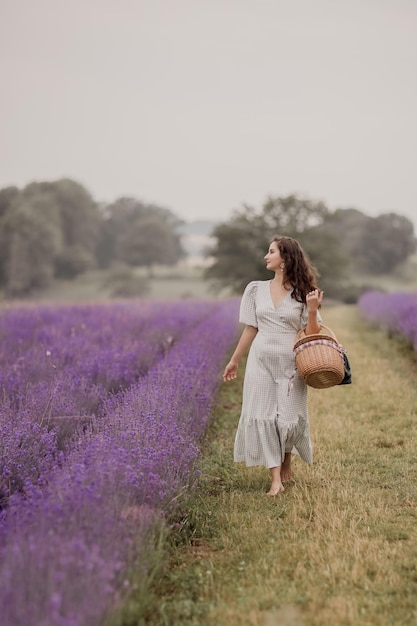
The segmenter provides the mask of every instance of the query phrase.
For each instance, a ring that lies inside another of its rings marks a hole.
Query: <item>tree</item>
[[[120,247],[119,258],[131,266],[146,266],[150,274],[152,270],[152,266],[156,264],[163,265],[172,265],[176,263],[181,256],[181,251],[178,237],[173,236],[172,230],[169,225],[157,216],[148,215],[138,219],[131,228],[122,235],[119,242]]]
[[[263,206],[262,216],[265,224],[270,232],[286,234],[296,238],[308,229],[319,226],[324,223],[329,214],[329,210],[323,202],[299,198],[297,195],[293,194],[285,197],[269,197]]]
[[[10,186],[0,190],[0,218],[5,215],[18,198],[20,194],[19,189],[15,186]]]
[[[54,182],[37,182],[27,185],[22,192],[24,197],[33,207],[34,211],[43,211],[45,206],[53,206],[56,216],[60,223],[61,239],[61,245],[54,259],[54,272],[56,276],[61,277],[71,278],[96,264],[96,248],[98,240],[101,218],[98,208],[88,191],[81,184],[69,179],[62,179]]]
[[[99,263],[101,267],[107,267],[111,264],[119,261],[132,266],[145,266],[151,271],[153,264],[169,265],[176,264],[184,255],[179,234],[177,230],[181,222],[172,212],[167,209],[153,205],[144,204],[134,198],[120,198],[113,203],[102,208],[104,220],[98,252]]]
[[[356,266],[363,268],[367,252],[363,245],[363,235],[365,230],[370,227],[369,217],[362,212],[354,208],[349,208],[345,209],[338,209],[334,212],[328,215],[325,221],[327,229],[337,238],[346,255]]]
[[[373,273],[378,274],[391,273],[413,253],[415,252],[417,248],[413,225],[409,219],[403,216],[392,213],[381,215],[375,218],[368,218],[367,228],[364,229],[362,239],[362,247],[366,252],[365,261],[367,270]]]
[[[215,262],[205,270],[205,277],[222,286],[231,287],[233,291],[240,292],[248,281],[260,277],[265,277],[267,273],[262,261],[268,242],[268,230],[260,215],[251,207],[245,206],[240,212],[236,212],[230,221],[216,225],[211,236],[217,241],[207,252],[207,256],[214,258]]]
[[[109,204],[105,204],[100,207],[102,218],[101,230],[97,248],[97,255],[98,263],[101,268],[107,268],[113,263],[119,261],[119,242],[124,233],[131,229],[136,220],[146,214],[146,207],[135,198],[127,197],[122,197]]]
[[[343,277],[346,260],[340,252],[337,240],[324,225],[329,212],[323,203],[303,199],[293,195],[281,198],[268,198],[260,211],[245,205],[242,210],[235,212],[230,221],[219,225],[214,230],[213,235],[217,242],[208,252],[208,256],[213,257],[214,263],[205,271],[205,277],[223,286],[231,288],[235,293],[241,293],[250,280],[271,278],[271,273],[266,270],[263,260],[268,245],[275,234],[287,235],[297,239],[318,269],[326,278],[326,289],[330,288],[331,284]]]
[[[10,246],[10,241],[6,235],[5,228],[9,213],[11,212],[13,206],[17,204],[18,199],[20,195],[20,192],[18,188],[14,186],[10,186],[0,190],[0,286],[4,286],[6,282],[6,269]]]
[[[72,277],[95,264],[96,246],[101,217],[97,206],[83,186],[68,178],[53,182],[36,182],[28,184],[22,191],[13,186],[0,191],[0,282],[10,295],[23,295],[34,288],[46,286],[54,276]]]
[[[25,295],[33,289],[47,286],[53,275],[54,267],[53,262],[60,245],[60,233],[57,221],[52,219],[48,211],[38,212],[34,211],[32,205],[20,197],[19,199],[2,219],[2,235],[7,241],[7,259],[5,263],[5,277],[6,293],[13,297]]]
[[[349,259],[352,270],[356,272],[367,272],[373,274],[390,273],[394,271],[397,266],[405,261],[416,249],[416,243],[413,225],[408,218],[394,213],[380,215],[376,218],[370,217],[354,208],[336,210],[326,218],[326,227],[338,238],[341,247]]]

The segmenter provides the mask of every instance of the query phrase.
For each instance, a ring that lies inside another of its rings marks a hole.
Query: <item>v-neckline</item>
[[[283,302],[291,292],[292,288],[286,291],[285,295],[283,296],[276,306],[275,305],[272,295],[271,286],[272,288],[272,278],[268,283],[268,288],[270,300],[275,311],[279,309],[279,308]]]

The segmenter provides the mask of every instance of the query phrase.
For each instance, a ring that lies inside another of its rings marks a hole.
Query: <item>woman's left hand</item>
[[[309,311],[317,311],[321,304],[323,299],[324,292],[318,289],[315,289],[307,293],[306,300],[307,307]]]

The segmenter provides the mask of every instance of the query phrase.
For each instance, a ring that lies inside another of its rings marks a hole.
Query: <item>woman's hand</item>
[[[224,371],[223,378],[224,381],[229,381],[235,379],[236,379],[237,375],[238,364],[235,362],[231,360],[226,366]]]
[[[318,289],[315,289],[307,293],[306,300],[307,307],[309,312],[313,312],[317,311],[322,303],[323,297],[324,292]]]
[[[250,325],[245,325],[237,346],[224,370],[223,379],[225,381],[229,381],[235,379],[237,375],[238,364],[243,355],[246,353],[253,341],[258,331],[257,327],[254,327]]]

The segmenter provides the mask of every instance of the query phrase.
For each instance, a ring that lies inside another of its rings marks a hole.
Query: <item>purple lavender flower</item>
[[[384,293],[376,291],[370,291],[362,295],[358,303],[359,310],[364,317],[389,332],[399,334],[410,341],[413,346],[417,347],[417,294],[408,292]]]
[[[237,302],[232,300],[215,303],[182,302],[153,309],[156,316],[166,307],[165,326],[144,322],[142,329],[158,347],[146,368],[116,390],[109,389],[93,376],[91,386],[99,389],[100,411],[92,428],[80,432],[59,455],[55,449],[55,431],[45,430],[45,411],[49,407],[82,407],[77,391],[84,397],[88,384],[83,362],[78,361],[82,375],[77,374],[77,357],[84,351],[75,348],[73,358],[67,346],[66,360],[56,356],[65,350],[65,342],[50,325],[55,311],[35,311],[28,325],[32,333],[17,328],[18,358],[37,353],[31,333],[45,337],[55,333],[55,344],[51,340],[41,357],[57,364],[57,372],[65,365],[71,385],[67,387],[65,377],[50,372],[52,388],[26,363],[21,366],[14,393],[6,397],[0,424],[9,424],[11,434],[3,453],[2,467],[8,481],[13,477],[16,487],[0,525],[0,600],[3,626],[26,626],[29,614],[33,622],[49,626],[93,626],[102,622],[106,613],[130,585],[129,572],[134,565],[145,576],[152,562],[152,542],[147,539],[157,528],[166,513],[173,511],[182,491],[192,488],[201,439],[207,426],[224,359],[237,331]],[[127,321],[124,328],[114,327],[113,334],[120,332],[129,347]],[[30,379],[26,397],[21,383],[23,371]],[[100,309],[95,324],[103,323],[104,335],[107,328]],[[130,327],[132,341],[139,340],[141,335]],[[95,349],[87,332],[84,346]],[[35,462],[36,453],[44,459],[45,466]],[[79,326],[83,325],[81,312],[77,310]],[[98,346],[102,338],[97,330],[95,334]],[[68,316],[66,329],[72,328]],[[36,387],[38,397],[31,395]],[[87,321],[91,309],[85,311]],[[71,332],[61,334],[71,338]],[[49,363],[42,371],[48,372]],[[66,395],[69,388],[73,397]]]

